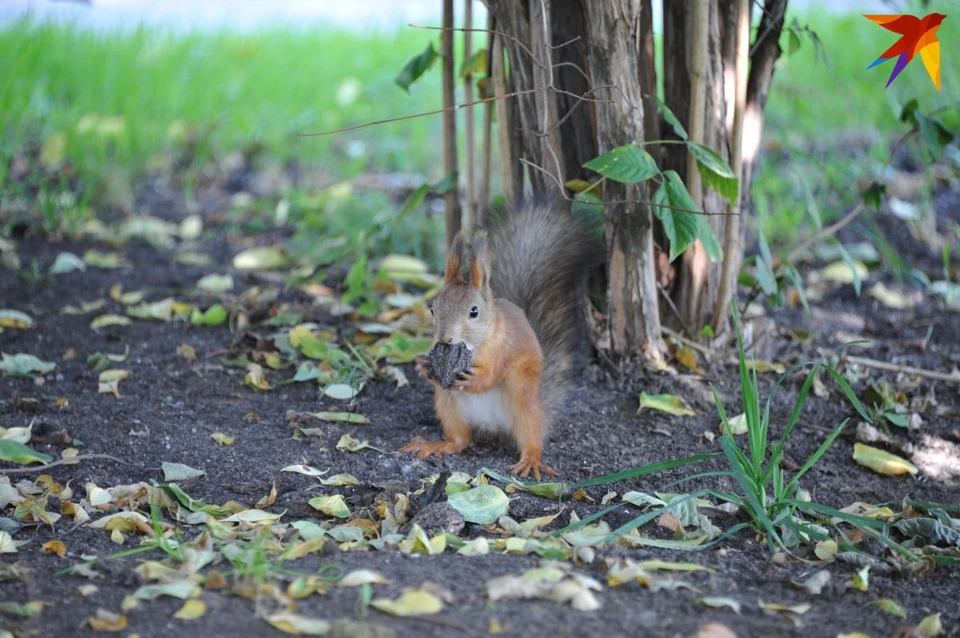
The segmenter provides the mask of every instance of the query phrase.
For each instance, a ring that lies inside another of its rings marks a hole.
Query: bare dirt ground
[[[342,494],[353,519],[379,520],[378,502],[410,493],[410,515],[431,501],[431,491],[415,494],[430,477],[442,472],[478,473],[484,467],[507,473],[517,454],[509,444],[482,440],[462,454],[423,461],[395,451],[416,435],[439,437],[429,386],[404,364],[408,387],[380,378],[368,383],[352,403],[323,397],[315,381],[278,386],[256,393],[244,383],[245,370],[224,364],[225,358],[266,349],[270,313],[296,311],[342,337],[350,324],[301,290],[283,286],[283,279],[234,270],[230,260],[248,240],[209,219],[200,249],[214,260],[210,267],[185,266],[175,261],[175,250],[130,242],[118,248],[130,265],[117,270],[93,268],[34,281],[0,269],[0,307],[29,313],[36,326],[0,332],[0,351],[33,354],[58,366],[40,379],[0,377],[0,426],[32,428],[31,448],[58,458],[65,448],[114,456],[54,467],[45,473],[74,492],[70,500],[43,493],[46,511],[68,513],[63,502],[81,503],[91,483],[104,489],[137,483],[162,484],[161,462],[180,462],[207,474],[180,484],[189,495],[212,505],[235,501],[251,509],[276,486],[276,500],[260,508],[281,515],[280,523],[305,520],[329,526],[331,519],[307,504],[316,495]],[[839,561],[821,562],[807,549],[777,561],[757,534],[744,531],[703,551],[599,546],[592,562],[566,561],[567,568],[600,582],[599,609],[586,612],[543,599],[490,601],[483,586],[492,579],[537,567],[544,558],[494,550],[483,556],[405,554],[397,549],[341,548],[330,538],[321,550],[282,565],[299,573],[343,574],[362,567],[378,571],[389,582],[372,586],[373,598],[396,598],[406,588],[426,587],[443,595],[444,607],[437,615],[400,619],[364,605],[362,589],[337,587],[295,601],[297,615],[355,622],[335,627],[340,636],[528,635],[685,636],[715,621],[743,636],[832,636],[856,632],[883,637],[938,612],[946,636],[960,633],[960,572],[946,565],[912,576],[872,569],[867,592],[846,587],[860,567]],[[700,359],[706,373],[653,373],[638,367],[618,372],[591,364],[545,451],[545,461],[572,482],[659,461],[718,451],[717,416],[708,383],[714,383],[730,415],[741,412],[735,360],[727,356]],[[19,548],[3,555],[0,601],[47,603],[37,616],[0,615],[0,626],[18,636],[67,636],[92,634],[88,621],[100,608],[121,614],[123,600],[145,582],[134,569],[145,560],[164,560],[162,550],[108,559],[111,554],[138,547],[147,536],[124,529],[120,540],[67,514],[53,525],[36,522],[0,497],[0,512]],[[888,505],[898,513],[905,498],[941,503],[960,516],[960,403],[958,385],[856,366],[858,395],[874,382],[888,381],[923,421],[919,429],[890,428],[894,452],[909,455],[920,470],[918,476],[880,476],[852,460],[856,418],[802,483],[814,501],[840,508],[859,502]],[[807,321],[798,307],[770,314],[768,338],[756,348],[763,358],[789,366],[856,338],[870,340],[851,354],[942,372],[954,370],[960,359],[960,314],[944,311],[939,299],[895,284],[888,269],[878,268],[864,281],[864,290],[877,280],[917,298],[915,308],[895,311],[845,285],[828,287]],[[252,575],[214,578],[210,574],[230,572],[223,560],[201,571],[207,578],[199,595],[207,612],[192,621],[172,617],[184,601],[169,597],[145,600],[126,612],[124,635],[165,636],[285,635],[262,619],[281,604]],[[237,294],[254,286],[278,291],[276,297],[252,311],[245,334],[232,333],[228,326],[198,327],[183,321],[133,320],[130,325],[91,330],[89,321],[102,312],[124,313],[123,306],[113,301],[88,315],[62,315],[64,306],[108,297],[114,283],[154,301],[170,296],[192,300],[198,278],[212,272],[234,274]],[[561,512],[546,532],[601,510],[606,492],[658,492],[678,478],[722,468],[719,458],[699,464],[585,490],[591,500],[550,499],[527,493],[512,494],[509,514],[516,522]],[[855,414],[833,385],[823,397],[811,394],[787,450],[786,469],[799,468],[839,422]],[[695,562],[712,570],[679,574],[689,586],[656,590],[637,583],[608,586],[607,563],[621,558]],[[45,272],[63,250],[78,254],[103,245],[48,241],[27,230],[16,247],[21,260]],[[936,278],[941,259],[915,242],[897,218],[882,219],[893,245],[915,266]],[[131,371],[119,385],[120,396],[97,393],[98,375],[86,363],[93,352],[121,353],[129,347],[129,357],[113,366]],[[310,422],[318,436],[294,436],[298,424],[289,412],[352,411],[368,417],[370,424]],[[640,391],[681,395],[697,414],[682,418],[637,408]],[[359,486],[320,486],[313,477],[279,471],[292,463],[356,476]],[[771,409],[774,435],[781,431],[804,377],[786,381]],[[706,477],[664,489],[676,492],[705,487],[733,489],[731,479]],[[794,586],[822,568],[832,577],[819,596]],[[603,517],[613,528],[639,515],[638,508],[624,503]],[[374,448],[352,453],[336,449],[344,433],[369,441]],[[466,523],[459,538],[507,536],[505,531]],[[906,618],[889,615],[867,602],[892,598],[906,609]],[[96,556],[96,577],[57,573]],[[697,603],[706,596],[738,600],[742,613]],[[178,521],[167,510],[161,517],[193,540],[204,528]],[[960,215],[955,197],[938,199],[943,224]],[[811,606],[802,614],[760,609],[759,602]],[[125,508],[117,501],[90,510],[92,521]],[[37,481],[35,472],[7,474],[11,484]],[[52,539],[66,545],[63,557],[41,550]],[[267,372],[271,383],[291,377],[296,368]],[[236,438],[232,445],[219,445],[210,438],[217,431]],[[650,523],[643,533],[669,539],[665,529]],[[777,375],[760,375],[764,400]],[[261,581],[288,584],[293,578],[274,573]],[[177,354],[184,343],[196,350],[195,361]],[[276,529],[276,540],[291,541],[292,529]],[[844,240],[859,240],[855,225]],[[20,468],[0,461],[3,470]]]

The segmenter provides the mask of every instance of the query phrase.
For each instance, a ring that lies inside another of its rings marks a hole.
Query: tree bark
[[[648,359],[662,359],[664,349],[659,318],[657,290],[654,274],[654,253],[649,189],[646,184],[621,185],[607,180],[602,198],[609,203],[605,207],[605,226],[607,246],[607,310],[606,327],[610,349],[614,354],[630,357],[638,354]],[[621,0],[617,2],[584,2],[587,27],[589,61],[593,87],[614,86],[599,93],[603,100],[595,103],[598,152],[602,154],[620,145],[642,143],[644,138],[643,92],[639,83],[640,74],[639,51],[642,0]]]

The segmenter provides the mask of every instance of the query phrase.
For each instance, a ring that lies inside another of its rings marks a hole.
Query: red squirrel
[[[418,436],[400,450],[418,453],[421,458],[463,451],[471,442],[475,430],[510,434],[520,450],[520,460],[510,469],[521,477],[558,474],[542,460],[544,438],[565,404],[579,354],[586,343],[584,293],[591,264],[603,251],[566,206],[527,204],[505,212],[489,231],[477,231],[469,242],[462,232],[457,235],[446,258],[443,288],[432,304],[435,343],[464,343],[472,355],[471,366],[445,390],[432,373],[426,355],[417,358],[416,373],[434,383],[434,408],[443,428],[443,441],[430,441]]]

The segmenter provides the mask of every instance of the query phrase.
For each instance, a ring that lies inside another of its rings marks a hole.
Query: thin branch
[[[960,384],[960,374],[954,373],[947,373],[932,371],[905,365],[900,365],[868,358],[853,356],[847,356],[843,358],[848,362],[877,369],[891,372],[908,374],[946,382]]]
[[[832,235],[853,221],[864,209],[864,204],[861,200],[850,212],[841,219],[833,224],[822,229],[802,243],[789,253],[785,261],[791,263],[801,254],[824,238]]]
[[[323,132],[313,133],[301,133],[298,137],[315,137],[331,135],[388,123],[413,119],[440,114],[450,111],[454,111],[476,105],[508,98],[534,93],[538,89],[526,89],[505,94],[501,96],[494,96],[431,111],[370,122],[366,123]]]
[[[485,29],[475,28],[467,29],[455,27],[450,27],[449,31],[472,32],[484,32],[493,34],[508,39],[516,44],[524,50],[530,57],[534,64],[542,68],[543,64],[537,59],[532,50],[516,37],[510,34],[501,31],[490,29]],[[409,27],[428,30],[436,30],[443,31],[447,29],[446,27],[427,26],[408,23]]]

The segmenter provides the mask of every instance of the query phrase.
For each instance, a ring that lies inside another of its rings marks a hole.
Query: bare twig
[[[864,208],[864,204],[861,200],[850,212],[841,219],[829,226],[824,228],[803,242],[788,254],[786,261],[791,263],[801,254],[824,238],[832,235],[850,223],[861,213]]]
[[[76,464],[82,461],[97,459],[103,459],[125,464],[129,464],[128,462],[107,454],[87,454],[69,458],[64,458],[47,464],[22,468],[0,469],[0,474],[15,474],[41,472],[60,465],[71,465]]]
[[[909,366],[890,363],[873,359],[854,356],[843,357],[847,362],[886,371],[907,374],[953,383],[960,384],[960,374],[937,372]]]
[[[384,124],[413,119],[451,112],[468,107],[486,103],[533,93],[539,89],[528,89],[511,92],[503,95],[498,95],[473,101],[468,103],[463,103],[431,111],[364,123],[356,125],[333,130],[314,133],[301,133],[298,137],[314,137],[325,136]]]
[[[479,204],[478,209],[478,226],[486,226],[486,212],[490,199],[492,144],[492,124],[493,106],[490,102],[484,105],[484,115],[482,145],[482,172]],[[488,91],[492,90],[492,63],[493,57],[492,52],[497,38],[492,32],[494,25],[493,13],[488,13],[487,56],[485,73]]]
[[[665,326],[661,326],[661,331],[664,335],[682,343],[687,346],[703,354],[709,358],[714,359],[718,358],[718,353],[714,350],[710,348],[689,339],[677,332]]]

